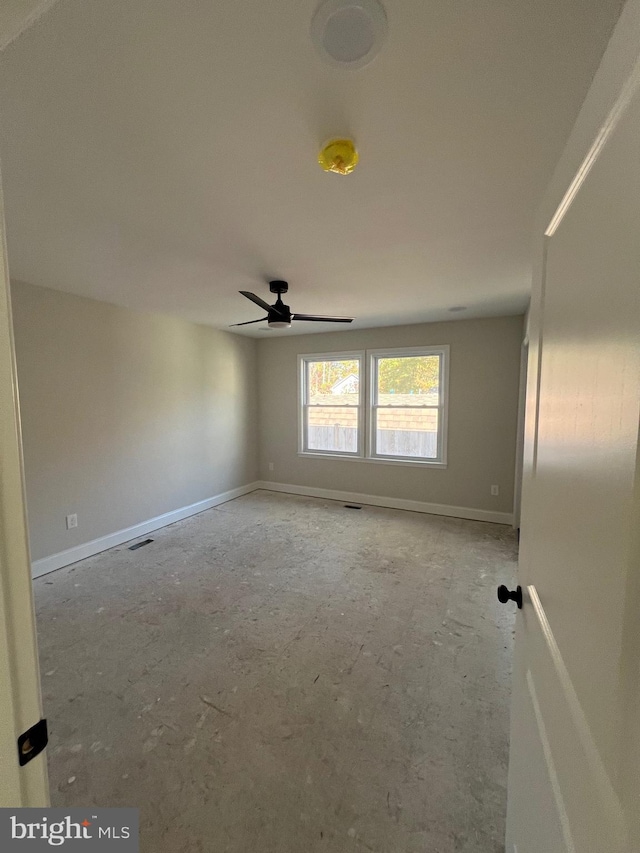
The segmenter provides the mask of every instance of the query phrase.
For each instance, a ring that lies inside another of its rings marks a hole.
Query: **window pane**
[[[318,408],[311,407],[307,409],[307,449],[321,451],[358,453],[358,413],[357,409],[323,406]]]
[[[343,360],[337,361],[329,360],[327,361],[309,361],[307,368],[307,403],[314,405],[350,405],[357,406],[359,402],[359,360]]]
[[[377,385],[379,405],[439,405],[439,389],[440,355],[426,355],[422,356],[386,357],[377,359]]]
[[[381,455],[428,459],[438,459],[438,409],[429,409],[383,408],[376,411],[376,454]]]

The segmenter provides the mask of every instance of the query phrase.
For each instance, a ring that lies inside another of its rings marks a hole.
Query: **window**
[[[437,463],[445,462],[444,441],[445,432],[446,366],[446,349],[424,348],[417,350],[395,350],[371,353],[370,369],[371,379],[370,456],[376,458],[390,458]]]
[[[362,353],[347,353],[324,356],[304,356],[300,357],[302,385],[302,451],[323,454],[357,456],[362,456],[362,386],[361,379],[363,360]]]
[[[301,388],[300,425],[300,452],[304,454],[339,456],[376,461],[444,466],[446,462],[446,433],[448,369],[448,346],[423,348],[370,351],[366,362],[363,352],[355,352],[299,356]]]

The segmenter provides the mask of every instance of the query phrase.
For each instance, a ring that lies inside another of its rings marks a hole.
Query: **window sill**
[[[341,460],[388,465],[416,467],[421,468],[432,468],[447,469],[447,463],[442,461],[412,460],[401,458],[397,459],[359,456],[353,455],[325,453],[320,452],[298,451],[298,457],[321,459]]]

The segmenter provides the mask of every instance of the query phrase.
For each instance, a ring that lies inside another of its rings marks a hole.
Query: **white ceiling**
[[[58,0],[3,0],[0,4],[0,50],[2,50],[28,28]]]
[[[353,73],[323,64],[308,36],[317,0],[62,0],[6,48],[0,59],[0,137],[11,272],[14,278],[139,309],[172,313],[219,327],[259,317],[261,311],[236,292],[248,288],[271,301],[265,281],[275,277],[289,279],[292,311],[355,315],[358,327],[522,312],[528,299],[532,217],[578,111],[622,5],[615,0],[387,0],[388,41],[372,65]],[[352,133],[361,154],[359,169],[348,177],[322,173],[316,162],[318,148],[328,137]],[[327,331],[325,324],[301,324],[294,331]],[[259,326],[246,326],[243,333],[260,335]],[[456,305],[467,305],[467,312],[448,313]]]

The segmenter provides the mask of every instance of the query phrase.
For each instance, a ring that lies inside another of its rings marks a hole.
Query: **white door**
[[[640,475],[638,445],[640,414],[640,2],[631,0],[626,5],[543,205],[531,315],[520,572],[525,604],[518,614],[508,795],[507,853],[637,853],[640,849],[639,819],[640,811]]]

